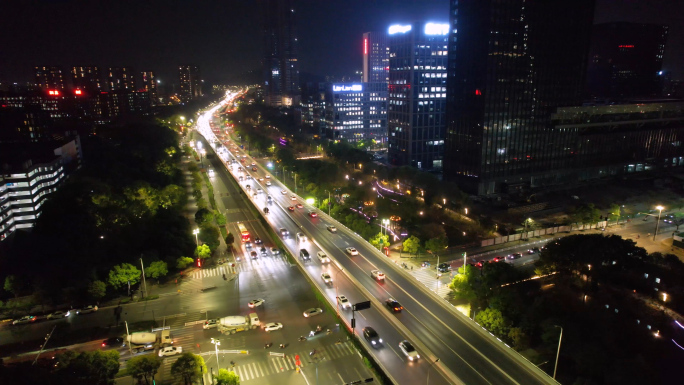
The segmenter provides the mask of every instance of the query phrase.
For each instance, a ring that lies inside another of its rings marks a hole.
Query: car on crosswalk
[[[279,330],[283,328],[283,324],[278,322],[271,322],[273,323],[269,323],[265,324],[264,329],[267,333],[268,332]]]
[[[159,350],[159,357],[171,356],[179,354],[183,353],[182,352],[182,347],[180,346],[168,346],[170,347],[165,347]]]

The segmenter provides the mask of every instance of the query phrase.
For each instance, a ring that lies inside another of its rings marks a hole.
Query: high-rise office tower
[[[484,195],[543,185],[555,177],[560,158],[573,155],[557,143],[563,132],[554,129],[550,120],[557,107],[580,105],[594,10],[594,0],[559,0],[537,1],[511,0],[451,0],[451,28],[449,36],[449,66],[446,146],[444,170],[444,177],[459,180],[465,190]]]
[[[371,82],[376,83],[388,83],[389,79],[389,53],[388,36],[386,32],[368,32],[363,34],[363,83]]]
[[[74,66],[71,70],[72,83],[74,88],[83,90],[96,91],[102,90],[99,67],[95,66]]]
[[[157,85],[154,72],[152,71],[142,71],[141,74],[141,83],[142,83],[140,91],[144,91],[148,93],[150,101],[153,106],[158,103],[157,89]]]
[[[63,76],[61,68],[56,66],[35,66],[35,77],[36,83],[40,88],[45,89],[63,89],[65,88]]]
[[[662,25],[619,22],[593,25],[587,72],[587,96],[597,98],[623,99],[628,98],[655,96],[660,94],[662,87],[662,61],[669,27]]]
[[[202,96],[202,82],[199,67],[191,65],[184,65],[179,67],[180,93],[180,99],[184,104],[201,96]]]
[[[275,106],[285,106],[298,105],[300,101],[299,69],[297,51],[297,42],[295,26],[295,11],[292,0],[262,0],[262,7],[264,18],[263,32],[264,36],[264,92],[266,105]]]
[[[328,84],[325,100],[326,116],[326,134],[330,139],[354,142],[374,140],[382,144],[386,141],[387,99],[387,83],[336,83]]]
[[[124,90],[133,91],[137,88],[135,88],[134,72],[132,68],[128,67],[110,67],[108,70],[108,82],[109,90],[112,91]]]
[[[444,150],[444,139],[447,71],[447,52],[449,25],[436,23],[417,23],[405,25],[393,25],[388,28],[390,50],[389,63],[388,112],[388,161],[395,165],[408,165],[422,169],[441,169]]]

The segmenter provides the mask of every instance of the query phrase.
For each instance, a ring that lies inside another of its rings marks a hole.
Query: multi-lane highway
[[[293,255],[298,256],[301,248],[307,249],[312,258],[302,264],[311,277],[333,302],[337,293],[343,292],[355,302],[366,299],[373,300],[374,309],[357,314],[357,328],[372,324],[385,340],[384,348],[375,350],[375,356],[396,383],[416,383],[417,379],[429,376],[434,383],[447,382],[461,382],[469,384],[534,384],[555,383],[550,377],[461,314],[450,305],[430,292],[361,238],[323,213],[309,206],[271,176],[271,187],[265,184],[267,172],[263,164],[247,156],[245,166],[236,159],[246,155],[234,147],[231,152],[222,146],[218,146],[217,151],[235,178],[243,177],[242,185],[245,193],[250,194],[257,209],[269,207],[268,222],[276,231],[283,226],[293,235],[300,230],[313,242],[299,243],[295,237],[286,240],[286,244]],[[416,362],[409,362],[396,345],[403,339],[409,339],[417,348],[422,357]],[[406,308],[403,312],[396,315],[381,307],[384,302],[391,295]],[[198,129],[212,143],[216,143],[208,123],[213,110],[200,119]],[[321,249],[338,263],[322,264],[316,259],[316,252]],[[370,270],[380,269],[387,275],[383,283],[371,278]],[[336,285],[326,286],[320,277],[322,272],[330,272]],[[352,257],[344,250],[352,245],[360,254]],[[329,224],[337,226],[337,233],[331,233],[325,227]],[[300,203],[303,208],[287,209]],[[257,164],[257,171],[251,171],[253,162]],[[317,217],[310,217],[308,212],[317,212]],[[269,194],[274,202],[269,205],[267,199]],[[254,195],[259,188],[264,192]],[[237,169],[242,166],[242,175]]]

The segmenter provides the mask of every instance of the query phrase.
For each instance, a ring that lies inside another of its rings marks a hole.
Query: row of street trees
[[[102,127],[96,136],[82,137],[84,157],[82,169],[74,173],[44,204],[34,230],[29,233],[17,232],[9,251],[0,258],[0,270],[6,291],[16,296],[33,294],[35,301],[44,304],[56,304],[69,303],[74,305],[109,295],[124,293],[123,286],[140,280],[140,272],[136,272],[142,254],[146,265],[146,274],[152,278],[161,279],[187,256],[191,256],[194,248],[190,224],[181,212],[187,201],[179,166],[180,154],[177,135],[173,130],[149,121],[138,121],[131,123]]]

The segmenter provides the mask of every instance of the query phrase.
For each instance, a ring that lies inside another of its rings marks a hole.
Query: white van
[[[322,251],[318,251],[317,254],[317,256],[320,262],[323,263],[329,263],[330,261],[329,257],[323,252]]]
[[[297,241],[301,243],[306,243],[308,240],[307,236],[301,232],[298,232],[297,235]]]

